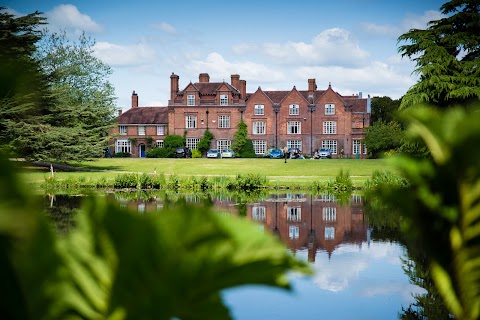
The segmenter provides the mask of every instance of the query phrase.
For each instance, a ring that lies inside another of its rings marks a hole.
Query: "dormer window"
[[[228,95],[220,95],[220,105],[228,105]]]
[[[194,106],[195,104],[195,95],[187,95],[187,106]]]
[[[335,113],[335,105],[333,104],[325,104],[325,115],[334,115]]]
[[[297,104],[291,104],[289,107],[289,115],[299,115],[299,105]]]

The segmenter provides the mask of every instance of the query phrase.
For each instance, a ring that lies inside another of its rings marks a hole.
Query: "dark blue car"
[[[270,158],[283,158],[283,151],[280,149],[272,149],[270,153]]]

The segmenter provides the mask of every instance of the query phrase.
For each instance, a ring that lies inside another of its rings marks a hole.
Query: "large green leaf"
[[[461,108],[453,108],[443,112],[428,108],[417,108],[410,111],[408,116],[411,124],[409,130],[410,137],[423,141],[431,151],[431,158],[419,160],[407,157],[398,157],[393,161],[410,183],[410,187],[397,189],[385,189],[381,191],[388,202],[393,206],[400,209],[405,216],[404,229],[415,238],[415,244],[419,246],[429,255],[433,277],[441,294],[449,306],[452,313],[463,319],[476,319],[480,317],[480,150],[480,113],[473,107],[471,112]]]
[[[261,233],[254,224],[240,218],[219,215],[206,208],[186,205],[168,208],[157,214],[139,215],[122,209],[104,199],[91,197],[84,205],[78,216],[76,227],[64,236],[55,233],[39,209],[39,205],[30,200],[18,186],[7,161],[2,160],[0,182],[2,189],[0,208],[0,275],[2,282],[2,296],[9,305],[2,305],[2,314],[15,319],[230,319],[229,310],[224,304],[221,295],[223,289],[246,284],[258,284],[290,289],[286,272],[296,271],[308,274],[312,271],[307,264],[294,258],[279,240],[269,234]]]

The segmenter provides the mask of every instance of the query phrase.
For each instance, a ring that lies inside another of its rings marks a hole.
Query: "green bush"
[[[146,153],[147,158],[166,158],[170,157],[171,153],[170,150],[167,149],[162,147],[158,147],[148,150]]]
[[[130,157],[131,155],[130,153],[122,152],[117,152],[113,155],[114,157],[123,158]]]
[[[138,175],[133,173],[127,173],[125,174],[121,174],[116,176],[114,182],[114,188],[120,189],[127,188],[137,188],[138,182]]]
[[[138,188],[141,189],[149,189],[153,187],[153,181],[152,177],[148,174],[146,173],[142,173],[138,178]]]
[[[199,150],[193,149],[192,152],[192,158],[202,158],[202,154]]]
[[[256,174],[247,174],[245,175],[237,175],[236,179],[232,180],[227,183],[227,189],[231,190],[235,190],[247,192],[250,192],[258,190],[262,188],[266,185],[266,177]]]

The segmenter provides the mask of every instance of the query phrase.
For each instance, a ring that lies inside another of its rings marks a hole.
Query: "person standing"
[[[287,161],[288,149],[286,145],[283,150],[284,154],[284,162],[287,163]]]

